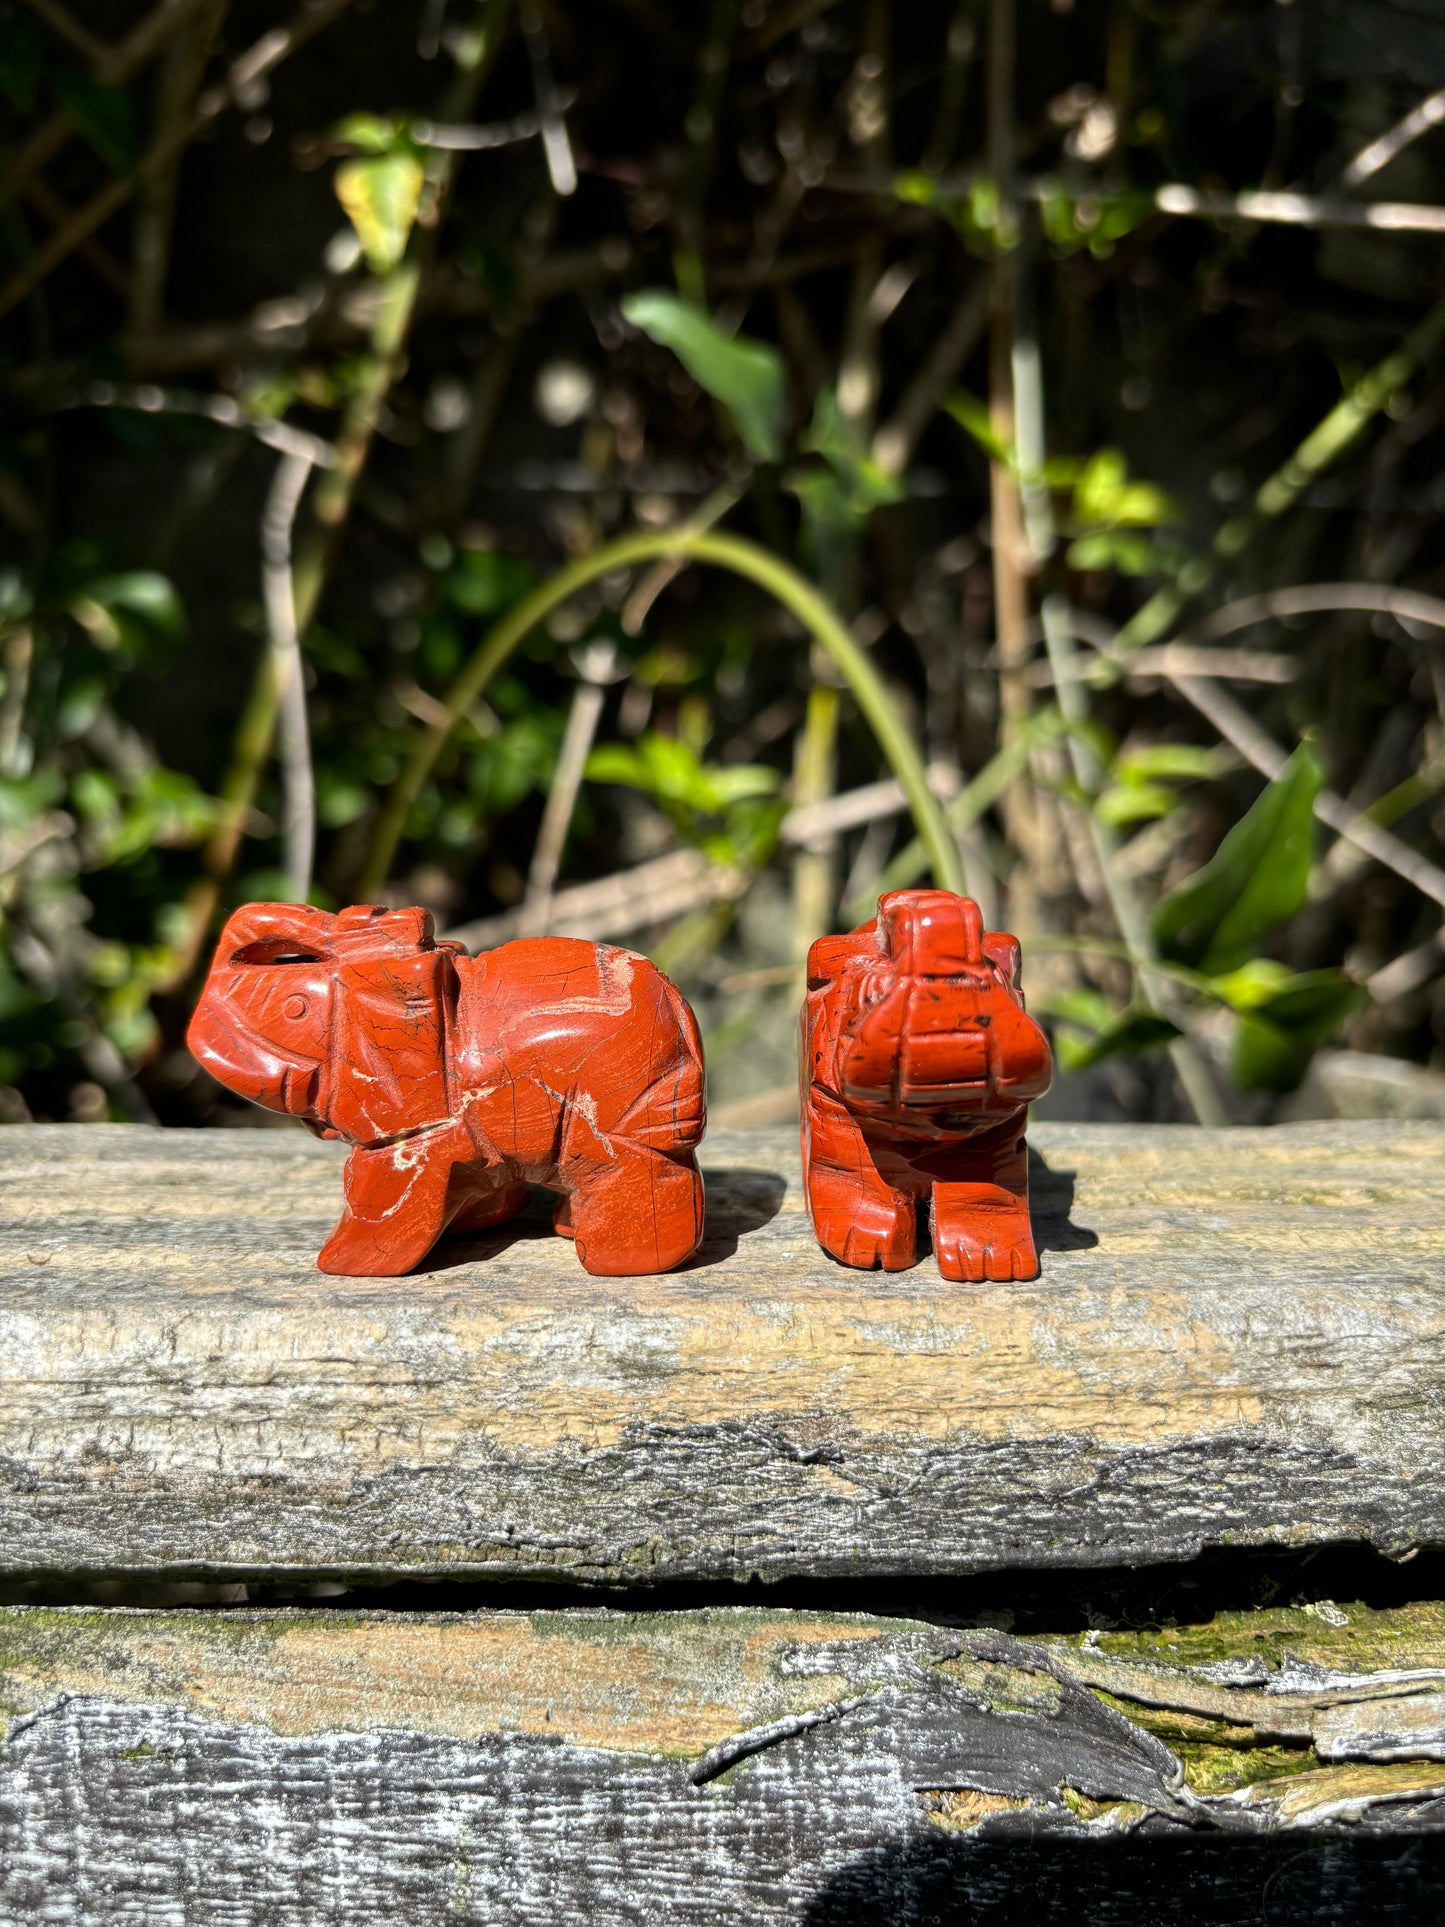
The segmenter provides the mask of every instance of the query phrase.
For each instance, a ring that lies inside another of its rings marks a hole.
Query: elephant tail
[[[690,1152],[701,1141],[706,1125],[704,1052],[692,1008],[667,978],[652,965],[638,958],[632,966],[644,980],[643,997],[652,1007],[652,1078],[613,1129],[631,1142],[670,1156]]]

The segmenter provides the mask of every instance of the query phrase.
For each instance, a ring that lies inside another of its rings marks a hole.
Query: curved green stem
[[[444,700],[445,714],[422,737],[384,805],[358,892],[363,898],[375,894],[385,880],[412,807],[452,730],[529,633],[560,605],[597,578],[637,564],[673,555],[727,569],[756,583],[796,615],[842,673],[903,790],[937,885],[963,894],[966,883],[958,847],[940,805],[929,788],[920,754],[871,660],[821,594],[791,566],[750,540],[683,527],[620,537],[567,565],[500,619],[484,639]]]

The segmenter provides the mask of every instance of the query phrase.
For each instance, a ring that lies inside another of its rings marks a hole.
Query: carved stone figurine
[[[972,1281],[1034,1278],[1039,1268],[1029,1220],[1025,1106],[1048,1090],[1053,1070],[1045,1034],[1025,1012],[1019,985],[1020,946],[1011,935],[984,932],[975,902],[940,890],[897,891],[880,899],[877,919],[846,935],[822,938],[811,946],[800,1045],[803,1163],[806,1195],[817,1239],[832,1256],[853,1267],[902,1270],[915,1262],[918,1207],[927,1201],[938,1268],[946,1278]]]
[[[442,1232],[474,1232],[498,1226],[522,1208],[527,1180],[563,1194],[554,1222],[590,1273],[627,1276],[671,1269],[696,1252],[703,1229],[703,1184],[693,1154],[705,1126],[703,1058],[695,1018],[679,992],[647,959],[613,946],[558,938],[513,941],[473,960],[459,944],[434,942],[431,915],[420,909],[347,908],[336,915],[284,904],[251,904],[228,919],[187,1037],[193,1053],[224,1085],[261,1105],[301,1117],[317,1135],[348,1141],[344,1211],[317,1262],[325,1273],[397,1276],[419,1263]]]

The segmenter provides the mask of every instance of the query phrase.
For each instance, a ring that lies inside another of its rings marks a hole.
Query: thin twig
[[[617,653],[612,643],[600,640],[575,655],[579,673],[532,858],[522,910],[523,934],[539,934],[547,927],[554,887],[587,761],[601,717],[607,684],[612,680]]]
[[[66,41],[97,70],[104,69],[113,56],[112,48],[74,18],[72,14],[57,0],[27,0],[30,9],[60,37]]]
[[[1393,126],[1359,151],[1342,172],[1340,179],[1343,186],[1356,187],[1382,169],[1425,132],[1445,119],[1445,87],[1428,96]]]
[[[1272,684],[1288,684],[1300,673],[1297,658],[1270,652],[1198,647],[1182,641],[1144,649],[1131,659],[1128,674],[1132,678],[1190,675],[1228,680]],[[1031,681],[1037,686],[1053,686],[1054,668],[1046,661],[1031,665]],[[1091,662],[1075,659],[1070,673],[1087,683],[1091,678]],[[1078,612],[1069,610],[1070,628],[1079,637]]]
[[[556,84],[541,9],[536,0],[523,0],[520,20],[531,66],[537,115],[550,179],[555,193],[564,199],[576,191],[578,180],[576,166],[562,106],[561,94]]]
[[[129,319],[133,330],[153,327],[160,318],[170,254],[180,154],[179,147],[168,165],[158,168],[141,186],[133,226],[134,277],[130,292]],[[156,123],[158,139],[173,137],[189,119],[230,0],[207,0],[203,11],[186,32],[175,37],[162,60],[158,77]]]
[[[1366,583],[1338,582],[1294,586],[1241,598],[1228,604],[1198,622],[1193,634],[1202,641],[1215,640],[1257,623],[1319,613],[1354,612],[1385,614],[1407,623],[1412,622],[1445,630],[1445,600],[1416,591]]]
[[[305,903],[309,897],[315,845],[315,788],[292,564],[293,532],[300,501],[313,466],[308,456],[294,452],[282,455],[268,493],[261,523],[262,581],[271,662],[278,702],[278,731],[282,786],[282,859],[288,902]]]
[[[414,120],[408,123],[407,133],[418,146],[456,152],[489,151],[522,143],[543,133],[543,124],[537,112],[528,111],[507,120],[483,124],[461,124]],[[560,112],[575,105],[578,96],[574,88],[557,91],[556,104]]]
[[[335,448],[323,439],[280,420],[249,415],[231,397],[164,388],[151,384],[117,384],[96,382],[61,396],[54,405],[57,412],[84,407],[132,409],[147,414],[172,414],[202,418],[222,426],[242,430],[283,455],[294,455],[317,467],[331,467],[337,459]]]
[[[1197,190],[1180,183],[1168,183],[1155,190],[1154,204],[1162,213],[1212,220],[1233,219],[1316,228],[1359,228],[1398,232],[1445,233],[1445,208],[1421,203],[1355,202],[1328,196],[1312,196],[1289,192],[1247,191],[1232,195]]]
[[[974,280],[903,393],[892,416],[878,430],[872,443],[872,456],[888,474],[901,474],[909,463],[923,433],[966,362],[984,336],[989,314],[989,281],[982,274]]]

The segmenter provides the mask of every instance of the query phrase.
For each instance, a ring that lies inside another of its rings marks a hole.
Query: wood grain
[[[617,1585],[680,1577],[963,1573],[993,1567],[1114,1564],[1186,1558],[1204,1546],[1361,1540],[1392,1551],[1445,1540],[1445,1129],[1406,1123],[1231,1131],[1054,1126],[1036,1129],[1033,1199],[1043,1276],[1031,1284],[948,1285],[931,1263],[894,1275],[842,1270],[817,1249],[800,1202],[791,1135],[714,1135],[701,1149],[709,1184],[709,1238],[694,1268],[654,1279],[589,1279],[538,1213],[520,1235],[440,1249],[429,1270],[401,1280],[326,1279],[313,1259],[338,1206],[339,1158],[297,1131],[167,1133],[136,1127],[22,1127],[0,1131],[0,1554],[7,1573],[529,1575]]]
[[[1024,1857],[1049,1840],[1227,1841],[1240,1860],[1229,1876],[1258,1902],[1261,1862],[1246,1849],[1277,1837],[1426,1836],[1445,1828],[1445,1766],[1392,1752],[1390,1763],[1320,1764],[1320,1748],[1258,1749],[1236,1719],[1233,1745],[1174,1745],[1076,1678],[1077,1642],[1027,1645],[998,1634],[868,1618],[729,1609],[656,1615],[592,1612],[414,1615],[329,1611],[200,1613],[5,1609],[0,1621],[0,1919],[124,1926],[169,1922],[248,1927],[474,1922],[897,1922],[981,1917],[967,1909],[929,1914],[927,1891],[974,1896],[1001,1872],[976,1852],[991,1839]],[[1306,1689],[1277,1667],[1264,1684],[1340,1725],[1340,1687]],[[1377,1716],[1411,1690],[1385,1674],[1354,1679]],[[1412,1626],[1404,1614],[1404,1656],[1439,1662],[1438,1625]],[[1158,1665],[1166,1694],[1200,1673],[1136,1652],[1135,1671]],[[1408,1869],[1395,1863],[1393,1899],[1409,1904]],[[1092,1878],[1084,1857],[1068,1861],[1070,1889]],[[1244,1623],[1231,1630],[1236,1651],[1258,1650]],[[1109,1882],[1128,1881],[1118,1857],[1103,1856]]]

